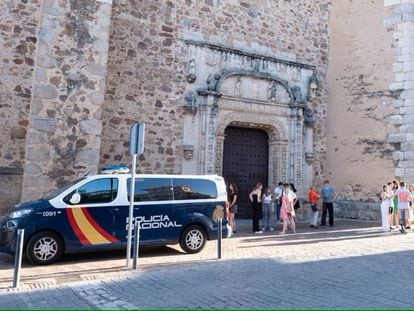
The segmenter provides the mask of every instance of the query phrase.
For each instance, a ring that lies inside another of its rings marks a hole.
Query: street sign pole
[[[128,225],[127,247],[126,262],[126,267],[130,268],[131,255],[132,243],[132,230],[134,214],[134,207],[135,185],[136,163],[137,158],[137,154],[142,154],[144,151],[145,125],[146,124],[135,124],[131,127],[130,136],[130,153],[132,156],[132,170],[131,174],[130,195],[130,199]],[[137,233],[139,224],[134,221],[135,233],[135,240],[139,239],[139,233]],[[138,252],[134,252],[134,260],[136,261],[135,255]],[[135,241],[138,248],[139,241]]]
[[[130,199],[128,228],[127,249],[127,256],[126,267],[129,268],[130,266],[131,253],[132,235],[132,223],[133,217],[134,201],[135,185],[135,181],[136,159],[136,155],[135,153],[132,157],[132,172],[130,188]],[[135,221],[134,224],[135,226]],[[136,232],[136,227],[135,230]]]

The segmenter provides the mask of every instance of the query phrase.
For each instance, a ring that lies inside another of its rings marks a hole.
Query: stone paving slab
[[[201,253],[190,255],[182,254],[178,247],[151,248],[141,251],[138,271],[125,271],[124,252],[83,255],[77,260],[76,256],[68,256],[62,263],[45,267],[24,266],[21,289],[13,290],[8,283],[11,279],[4,275],[13,272],[8,265],[13,262],[0,256],[0,308],[20,309],[25,308],[39,309],[46,308],[115,308],[126,309],[149,308],[279,308],[413,308],[414,302],[412,296],[414,285],[411,281],[414,270],[412,260],[414,253],[414,234],[382,233],[377,224],[352,221],[337,221],[335,228],[309,229],[305,224],[299,225],[298,234],[281,236],[274,231],[258,235],[249,232],[249,223],[241,225],[235,237],[223,241],[224,251],[222,260],[216,260],[216,243],[209,243]]]

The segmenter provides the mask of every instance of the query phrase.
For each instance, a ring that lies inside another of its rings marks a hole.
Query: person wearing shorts
[[[237,213],[238,207],[237,203],[238,197],[238,189],[236,185],[237,184],[230,184],[229,188],[230,192],[229,209],[229,223],[232,228],[234,234],[235,232],[236,234],[236,227],[235,216]]]
[[[392,182],[388,182],[387,185],[387,195],[389,198],[388,203],[389,207],[388,216],[388,221],[389,229],[390,231],[394,229],[392,225],[394,212],[394,208],[395,210],[396,208],[394,204],[394,197],[393,184]]]
[[[405,184],[406,183],[402,182],[400,183],[400,187],[395,193],[395,194],[398,198],[398,214],[400,222],[400,226],[401,226],[400,232],[405,234],[406,233],[406,227],[408,216],[409,208],[409,204],[413,199],[411,194],[409,190],[405,188]]]
[[[392,189],[394,194],[393,201],[393,217],[395,226],[398,228],[399,224],[398,207],[398,197],[399,196],[395,195],[397,190],[399,190],[400,186],[399,182],[397,180],[393,180],[393,187]]]

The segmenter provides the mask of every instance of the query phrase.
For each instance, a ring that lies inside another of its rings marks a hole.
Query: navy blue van
[[[14,253],[16,248],[17,229],[25,229],[24,251],[32,264],[48,264],[56,261],[65,253],[70,253],[126,248],[129,217],[130,181],[131,175],[115,173],[89,176],[77,180],[67,187],[54,191],[42,199],[21,204],[14,207],[5,218],[0,221],[0,252]],[[203,250],[206,240],[217,239],[218,217],[223,216],[223,236],[231,236],[231,231],[225,218],[226,188],[223,178],[216,175],[199,176],[181,175],[136,175],[134,199],[134,213],[133,226],[140,225],[140,245],[160,245],[179,244],[186,253],[195,253]]]

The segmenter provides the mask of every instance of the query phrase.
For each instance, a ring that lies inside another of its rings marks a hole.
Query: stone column
[[[221,176],[222,176],[223,172],[223,160],[224,144],[225,136],[223,135],[218,135],[220,136],[216,136],[216,168],[215,173]]]
[[[289,144],[290,148],[289,163],[289,171],[288,182],[293,182],[301,195],[302,189],[302,175],[303,139],[303,113],[301,107],[297,104],[291,105],[290,118],[290,131]]]
[[[316,122],[312,108],[307,108],[304,112],[304,160],[303,165],[304,169],[303,176],[303,188],[306,194],[308,188],[313,185],[313,165],[314,161],[313,138],[313,133]]]
[[[305,150],[305,161],[303,164],[304,168],[303,177],[303,186],[305,193],[313,183],[313,163],[314,159],[313,146],[313,128],[310,126],[306,126],[304,130],[305,134],[304,138],[305,144],[304,148]]]
[[[199,166],[201,169],[198,174],[214,174],[216,171],[216,136],[218,104],[217,104],[220,94],[214,91],[202,91],[198,93],[204,97],[203,104],[201,108],[202,142],[201,141],[200,159]]]
[[[295,123],[295,133],[294,142],[296,146],[295,158],[294,177],[294,183],[299,195],[303,196],[305,192],[303,188],[303,161],[304,153],[303,134],[304,130],[303,115],[303,109],[299,108],[295,108],[297,109]]]
[[[89,171],[97,172],[100,154],[102,123],[102,113],[106,84],[109,35],[109,29],[111,20],[112,0],[58,1],[42,1],[40,24],[38,32],[37,55],[35,62],[35,74],[31,104],[31,110],[26,148],[26,159],[24,174],[22,200],[32,199]]]
[[[288,146],[289,146],[288,141],[274,140],[269,141],[269,168],[270,172],[269,176],[272,176],[272,180],[269,179],[269,185],[276,186],[278,182],[288,182],[288,169],[289,165]]]

